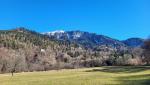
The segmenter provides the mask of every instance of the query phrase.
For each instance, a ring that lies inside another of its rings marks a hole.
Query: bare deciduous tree
[[[149,39],[145,41],[143,48],[144,48],[144,52],[143,52],[145,59],[144,57],[144,61],[148,64],[150,64],[150,39]]]

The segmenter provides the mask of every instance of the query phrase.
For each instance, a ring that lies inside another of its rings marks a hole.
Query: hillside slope
[[[53,36],[49,36],[38,33],[24,28],[16,28],[18,29],[6,30],[0,30],[0,73],[11,72],[32,71],[41,71],[53,69],[71,68],[90,67],[94,67],[108,65],[140,65],[144,63],[142,60],[141,55],[142,49],[140,48],[136,49],[127,47],[126,46],[125,44],[117,40],[101,35],[97,35],[92,33],[76,31],[71,31],[67,33],[62,31],[60,32],[53,32]]]

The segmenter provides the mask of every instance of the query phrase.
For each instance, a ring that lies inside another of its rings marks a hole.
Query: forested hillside
[[[81,40],[80,44],[74,41],[73,42],[67,39],[63,39],[59,40],[51,37],[50,36],[41,34],[24,28],[16,28],[18,29],[6,30],[1,30],[0,33],[0,73],[11,72],[32,71],[44,71],[53,69],[72,68],[90,67],[94,67],[108,65],[144,65],[149,64],[149,60],[145,61],[145,59],[149,59],[144,55],[145,49],[145,47],[141,48],[140,46],[136,47],[130,47],[123,44],[116,40],[111,40],[110,38],[106,37],[98,42],[100,43],[104,40],[108,40],[119,43],[121,50],[116,47],[111,45],[108,45],[108,41],[106,44],[106,41],[102,44],[97,44],[96,46],[90,47],[86,47],[89,46],[85,43],[83,43],[87,45],[83,45],[82,41],[83,42],[84,38],[87,38],[91,40],[91,38],[86,36],[85,36],[77,41]],[[91,41],[90,46],[92,46],[92,42]],[[97,36],[97,39],[99,39],[99,36]]]

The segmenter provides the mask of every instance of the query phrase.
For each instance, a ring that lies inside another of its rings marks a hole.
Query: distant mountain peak
[[[54,31],[53,31],[45,33],[43,34],[55,35],[57,32],[57,34],[61,33],[65,33],[65,31],[63,30],[56,30]]]
[[[54,31],[50,32],[52,33],[64,33],[66,31],[62,30],[56,30]]]
[[[86,32],[77,30],[73,31],[66,31],[66,32],[62,30],[57,30],[55,31],[50,32],[44,34],[47,35],[50,37],[50,38],[60,40],[67,40],[71,42],[76,42],[76,43],[84,46],[85,47],[92,47],[104,45],[111,46],[116,48],[120,48],[124,47],[125,48],[129,46],[130,47],[137,47],[142,45],[144,41],[143,39],[139,38],[130,38],[126,40],[122,41],[115,39],[112,38],[104,35],[101,35],[93,33]]]
[[[128,39],[123,41],[123,43],[125,43],[127,45],[131,47],[135,47],[143,45],[144,41],[144,39],[138,38],[130,38]]]
[[[49,32],[50,33],[64,33],[66,31],[62,30],[57,30]]]
[[[13,30],[18,31],[24,31],[29,30],[23,27],[19,27]]]

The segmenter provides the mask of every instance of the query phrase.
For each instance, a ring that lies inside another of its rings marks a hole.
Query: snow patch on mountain
[[[77,32],[73,34],[73,38],[76,39],[81,37],[82,33],[81,32]]]
[[[55,35],[57,32],[57,34],[61,34],[66,32],[62,30],[55,30],[57,31],[48,32],[44,34]]]

